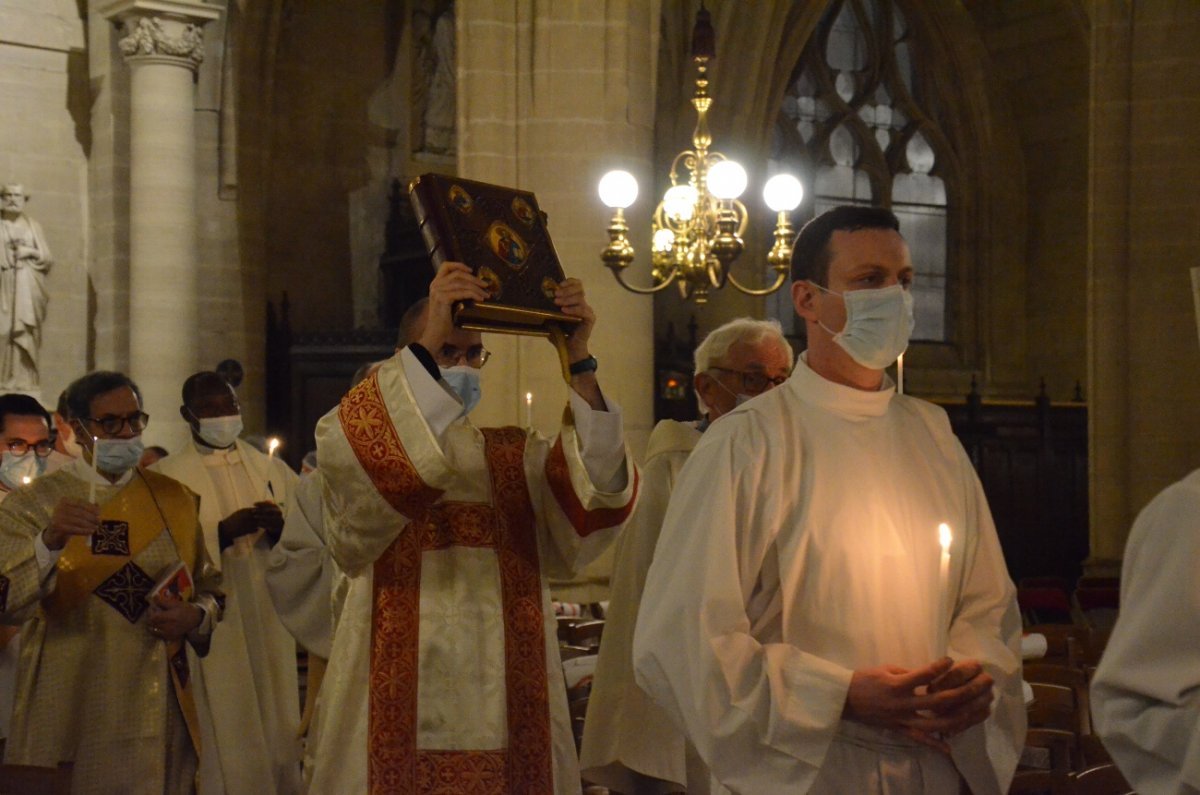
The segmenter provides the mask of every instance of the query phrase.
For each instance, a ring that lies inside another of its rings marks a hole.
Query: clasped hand
[[[892,730],[949,755],[949,747],[945,740],[984,720],[989,716],[993,693],[993,680],[976,660],[953,661],[948,657],[921,668],[911,670],[889,665],[853,672],[843,716],[862,723]]]
[[[236,511],[220,521],[218,528],[219,540],[222,549],[232,545],[237,538],[254,533],[260,528],[264,529],[271,543],[276,543],[281,535],[284,522],[282,512],[278,505],[269,501],[259,501],[253,506]]]

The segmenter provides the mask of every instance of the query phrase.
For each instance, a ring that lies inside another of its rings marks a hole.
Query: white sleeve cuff
[[[42,534],[40,531],[35,537],[34,542],[35,554],[39,570],[39,579],[44,580],[53,569],[62,553],[62,550],[51,550],[45,545]]]
[[[412,352],[406,347],[399,353],[404,371],[418,408],[434,436],[440,441],[449,425],[463,414],[463,405],[439,380],[435,380]]]
[[[608,411],[596,411],[572,388],[569,397],[580,446],[580,453],[590,480],[599,491],[611,493],[623,490],[626,484],[625,455],[622,412],[618,404],[604,397]]]

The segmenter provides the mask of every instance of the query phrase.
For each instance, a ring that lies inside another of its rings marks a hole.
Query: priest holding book
[[[311,793],[492,791],[497,792],[578,793],[580,782],[546,578],[568,576],[610,544],[632,508],[638,477],[625,451],[620,410],[600,390],[588,342],[596,318],[577,279],[565,279],[552,294],[560,312],[579,321],[565,343],[571,381],[563,427],[552,439],[523,428],[476,428],[467,417],[480,396],[479,369],[488,358],[480,333],[455,326],[452,309],[458,302],[487,300],[487,284],[462,263],[446,261],[432,281],[428,303],[415,311],[415,340],[354,389],[316,427],[330,550],[350,582],[335,636],[317,718],[322,722]]]
[[[137,385],[122,373],[100,371],[85,376],[68,386],[67,400],[84,455],[10,495],[0,507],[0,621],[24,622],[15,708],[4,762],[49,767],[73,763],[72,793],[193,792],[200,746],[186,645],[203,655],[221,611],[219,576],[208,557],[198,523],[195,495],[171,478],[136,468],[142,449],[141,434],[148,421]],[[191,599],[148,598],[158,583],[184,562],[194,584]]]

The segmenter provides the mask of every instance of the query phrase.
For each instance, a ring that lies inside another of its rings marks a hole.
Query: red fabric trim
[[[368,785],[371,793],[435,793],[477,795],[553,792],[553,777],[546,647],[536,522],[524,472],[525,431],[514,428],[484,430],[486,457],[493,487],[493,504],[445,503],[425,506],[375,563],[369,693]],[[508,748],[499,750],[439,751],[416,749],[420,576],[423,551],[454,546],[494,547],[498,555],[505,634],[505,665]],[[395,430],[390,423],[369,423],[373,438],[363,440],[373,449],[391,449]],[[404,478],[388,475],[376,483],[400,483]],[[388,458],[401,466],[409,459],[402,454]]]
[[[350,390],[339,405],[339,419],[344,433],[357,459],[374,486],[391,506],[409,519],[416,519],[443,494],[442,490],[431,487],[423,481],[405,450],[392,421],[380,389],[377,373],[365,379]]]
[[[508,427],[483,430],[499,527],[498,547],[505,628],[505,658],[508,735],[508,777],[516,793],[552,793],[553,785],[545,623],[542,608],[542,588],[535,517],[524,472],[525,430]]]
[[[634,467],[634,484],[630,499],[625,505],[619,508],[599,508],[591,510],[585,509],[571,483],[569,468],[560,435],[557,439],[545,464],[545,475],[555,499],[579,537],[586,537],[595,532],[621,524],[627,519],[633,508],[638,493],[640,473]]]
[[[417,791],[423,795],[502,795],[508,792],[506,769],[506,757],[504,751],[424,751],[418,753],[417,770]]]

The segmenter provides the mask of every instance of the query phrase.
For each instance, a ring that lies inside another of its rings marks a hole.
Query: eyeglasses
[[[475,345],[464,350],[454,345],[446,344],[433,356],[439,366],[448,367],[455,366],[464,361],[469,367],[480,368],[485,365],[490,358],[491,353],[481,345]]]
[[[740,376],[743,389],[749,394],[757,394],[767,390],[768,388],[778,386],[786,382],[787,376],[772,377],[758,371],[743,371],[711,365],[710,370],[715,370]]]
[[[96,418],[89,417],[84,419],[99,426],[106,434],[113,435],[120,434],[127,424],[132,432],[139,433],[145,429],[149,420],[149,415],[143,412],[137,413],[125,416],[116,416],[112,415]]]
[[[45,440],[32,444],[21,439],[15,439],[6,443],[7,450],[18,456],[25,456],[31,449],[38,458],[44,458],[50,455],[54,448],[52,442]]]

